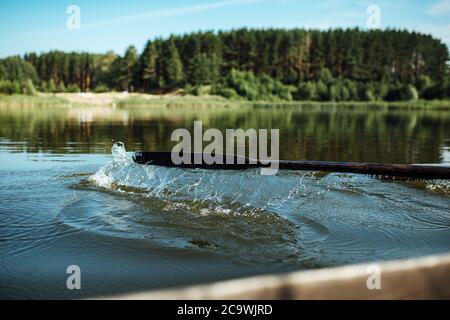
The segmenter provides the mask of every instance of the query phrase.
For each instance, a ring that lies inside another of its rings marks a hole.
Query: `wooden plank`
[[[175,289],[158,290],[126,294],[101,298],[105,299],[143,299],[194,300],[203,299],[260,300],[275,299],[305,299],[309,300],[322,299],[450,299],[450,254],[398,261],[383,262],[306,271],[293,272],[279,275],[266,275],[218,282],[210,284],[197,285]],[[367,283],[374,266],[378,267],[380,272],[380,289],[373,288],[369,289]]]
[[[276,161],[280,170],[297,170],[314,171],[337,172],[374,175],[381,176],[426,179],[450,179],[450,167],[446,166],[428,165],[400,164],[359,163],[351,162],[304,161],[280,160]],[[195,163],[194,158],[203,159],[203,154],[197,154],[193,153],[189,154],[191,160],[189,164],[174,164],[171,159],[171,152],[136,152],[133,156],[133,160],[138,164],[186,168],[199,168],[213,170],[243,170],[253,168],[258,168],[269,167],[269,164],[263,164],[261,160],[235,156],[221,155],[222,163],[207,164],[203,160],[199,163]]]

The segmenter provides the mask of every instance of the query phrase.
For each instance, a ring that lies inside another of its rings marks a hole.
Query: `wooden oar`
[[[363,174],[395,177],[428,179],[450,179],[450,166],[426,165],[392,164],[366,163],[342,162],[306,161],[297,161],[282,160],[278,161],[279,170],[297,170],[314,171],[337,172]],[[138,164],[186,168],[199,168],[215,170],[241,170],[253,168],[258,168],[269,167],[269,164],[264,164],[259,160],[252,160],[253,164],[249,158],[225,155],[220,155],[223,160],[223,164],[208,164],[201,161],[201,163],[194,163],[195,156],[199,159],[203,159],[203,154],[190,153],[191,164],[174,164],[171,158],[171,152],[135,152],[132,159]]]

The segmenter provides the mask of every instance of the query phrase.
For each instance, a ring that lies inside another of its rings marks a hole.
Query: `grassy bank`
[[[143,97],[131,97],[126,99],[116,100],[113,102],[120,107],[144,107],[153,105],[182,106],[190,105],[190,107],[203,106],[218,106],[239,105],[246,106],[250,105],[265,106],[293,107],[297,106],[306,107],[310,106],[313,107],[319,106],[326,107],[344,106],[353,107],[361,107],[388,108],[416,109],[418,108],[438,110],[450,110],[450,100],[435,100],[431,101],[425,100],[390,102],[381,101],[361,102],[360,101],[332,102],[304,101],[289,101],[283,102],[261,101],[232,100],[217,96],[205,96],[201,97],[193,96],[160,96],[155,99],[150,99]]]
[[[134,96],[124,99],[117,99],[113,102],[119,107],[144,107],[153,105],[158,106],[165,105],[171,107],[182,106],[197,107],[218,106],[222,106],[244,104],[244,102],[230,100],[222,97],[216,96],[204,96],[200,97],[196,96],[163,96],[163,95],[150,98],[146,95],[142,95],[138,96]]]
[[[31,105],[50,105],[54,106],[58,105],[65,106],[69,105],[69,101],[63,98],[55,96],[39,96],[17,95],[0,95],[0,104],[9,105],[24,105],[22,106]]]
[[[426,100],[417,100],[415,101],[401,101],[397,102],[375,101],[362,102],[362,101],[329,102],[307,101],[279,102],[275,103],[271,102],[251,102],[252,104],[257,105],[264,105],[295,106],[300,106],[304,107],[311,106],[333,107],[337,106],[360,107],[388,108],[416,109],[419,108],[425,109],[450,110],[450,100],[434,100],[430,101]]]
[[[109,93],[82,95],[76,94],[40,94],[37,96],[15,95],[0,95],[0,104],[5,105],[13,105],[24,106],[28,105],[55,106],[65,106],[76,105],[95,106],[138,107],[163,106],[173,107],[182,106],[189,106],[190,108],[201,107],[221,107],[241,105],[244,106],[252,105],[263,106],[289,106],[293,107],[298,106],[304,107],[313,106],[331,107],[340,106],[357,107],[359,106],[381,108],[413,108],[450,110],[450,100],[436,100],[430,101],[424,100],[393,102],[378,101],[366,102],[328,102],[306,101],[279,102],[261,101],[257,102],[241,100],[232,100],[217,96],[194,96],[166,95],[132,94],[124,95],[120,93]]]

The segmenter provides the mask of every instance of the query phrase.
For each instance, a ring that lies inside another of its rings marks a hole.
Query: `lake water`
[[[180,127],[193,128],[193,120],[202,120],[204,128],[280,128],[280,154],[283,159],[450,164],[450,111],[440,110],[321,106],[250,106],[209,107],[176,105],[132,108],[84,107],[69,108],[2,105],[0,109],[0,298],[76,298],[185,285],[252,275],[392,259],[401,259],[450,251],[450,194],[448,181],[389,181],[363,175],[281,172],[275,176],[260,176],[257,170],[233,172],[176,169],[135,165],[131,159],[131,151],[144,150],[170,151],[174,143],[169,140],[173,130]],[[82,290],[68,290],[66,268],[71,265],[80,266]],[[123,142],[124,147],[112,144],[118,141]]]

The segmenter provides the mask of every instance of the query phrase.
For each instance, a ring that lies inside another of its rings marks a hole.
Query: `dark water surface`
[[[372,107],[293,107],[259,106],[216,108],[177,106],[118,109],[105,107],[73,108],[0,106],[0,298],[71,298],[183,285],[251,275],[389,259],[400,259],[450,251],[450,195],[448,181],[386,181],[363,175],[282,172],[275,176],[260,176],[258,171],[231,172],[171,169],[137,165],[132,162],[130,150],[170,150],[173,144],[169,139],[173,130],[180,127],[193,128],[193,120],[202,120],[204,128],[280,128],[280,154],[285,159],[450,164],[450,112],[441,110],[376,108]],[[81,290],[68,290],[66,269],[70,264],[81,267]],[[124,147],[117,145],[111,150],[114,141],[123,141]]]

